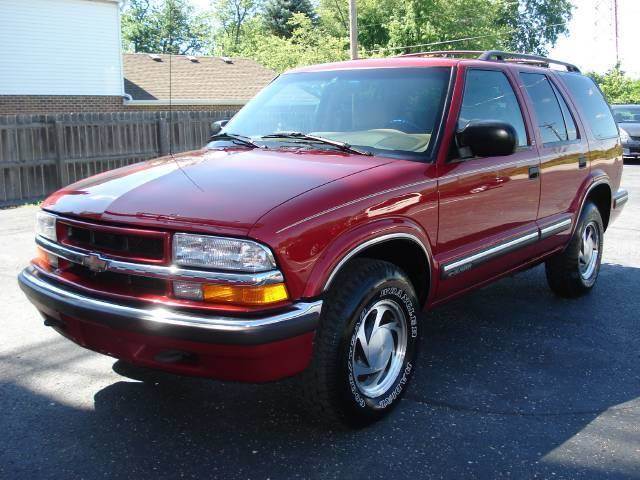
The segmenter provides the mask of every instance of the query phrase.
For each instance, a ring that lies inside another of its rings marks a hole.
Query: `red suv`
[[[20,285],[49,325],[79,345],[135,364],[182,374],[261,383],[298,374],[301,398],[322,417],[360,424],[379,418],[397,404],[414,370],[423,312],[499,278],[544,262],[549,286],[559,296],[574,297],[590,292],[599,274],[604,233],[628,198],[621,188],[622,149],[616,124],[599,88],[572,65],[539,57],[491,51],[470,59],[467,52],[431,53],[312,66],[291,71],[277,78],[214,135],[205,149],[110,171],[76,183],[49,196],[37,218],[38,257],[19,276]]]

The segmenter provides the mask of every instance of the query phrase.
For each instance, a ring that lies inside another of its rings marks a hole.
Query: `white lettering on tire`
[[[411,337],[416,338],[418,334],[417,322],[417,318],[414,305],[409,296],[405,291],[397,287],[389,287],[381,290],[380,297],[390,296],[395,296],[405,307],[409,316],[409,320],[411,328]],[[402,376],[392,391],[377,403],[377,407],[382,409],[387,407],[397,399],[403,390],[408,381],[409,376],[412,370],[413,366],[409,361],[405,367]],[[348,365],[348,375],[350,390],[354,399],[359,407],[364,408],[367,406],[365,400],[358,390],[356,384],[351,363],[349,360]],[[357,340],[357,333],[366,313],[366,309],[362,309],[359,321],[355,324],[349,347],[348,358],[352,358]]]

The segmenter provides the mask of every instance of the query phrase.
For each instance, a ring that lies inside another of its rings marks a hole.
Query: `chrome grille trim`
[[[92,269],[98,262],[101,268],[97,271],[105,271],[122,274],[155,278],[165,280],[178,280],[198,282],[208,282],[226,285],[251,286],[259,286],[284,282],[284,278],[280,270],[272,270],[267,272],[251,273],[241,273],[219,272],[181,268],[176,266],[165,266],[127,262],[113,259],[101,254],[61,245],[41,236],[36,236],[36,244],[50,254],[76,264],[82,265]]]

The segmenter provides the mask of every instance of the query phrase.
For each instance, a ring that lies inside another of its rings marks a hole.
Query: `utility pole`
[[[614,18],[615,43],[616,57],[616,65],[619,64],[620,60],[619,53],[619,42],[618,19],[618,2],[617,0],[613,0]]]
[[[351,59],[358,59],[358,36],[357,19],[357,15],[356,0],[349,0],[349,13],[350,35],[350,51]]]

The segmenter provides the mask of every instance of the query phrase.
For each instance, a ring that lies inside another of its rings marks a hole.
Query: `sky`
[[[584,71],[604,72],[613,66],[616,62],[613,6],[614,0],[572,0],[575,7],[572,19],[569,24],[569,32],[568,36],[560,38],[555,47],[551,49],[549,56],[556,59],[568,61],[577,65]],[[631,76],[640,79],[640,51],[638,39],[638,31],[640,27],[640,0],[618,0],[618,21],[619,51],[622,68]]]
[[[583,71],[594,71],[602,73],[614,66],[616,61],[613,6],[614,0],[572,0],[575,7],[572,19],[569,24],[569,35],[560,38],[555,46],[550,51],[549,57],[577,64]],[[619,52],[622,68],[630,75],[636,78],[640,78],[640,44],[637,33],[640,28],[640,0],[618,0],[618,20]],[[209,0],[191,0],[195,7],[202,11],[209,8]]]

